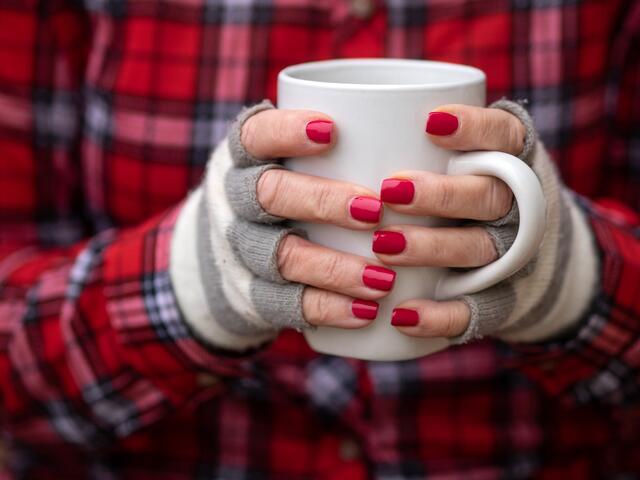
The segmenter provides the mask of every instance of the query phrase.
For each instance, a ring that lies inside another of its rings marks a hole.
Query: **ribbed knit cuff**
[[[482,224],[474,223],[474,224],[483,226],[490,236],[495,246],[498,257],[502,257],[506,253],[513,243],[517,235],[519,222],[519,211],[516,201],[514,200],[511,208],[507,214],[503,217],[494,221],[488,222]]]
[[[279,272],[278,263],[278,253],[281,243],[287,235],[294,234],[306,238],[306,234],[303,230],[296,228],[284,228],[236,220],[227,231],[227,238],[235,253],[242,261],[248,269],[258,276],[269,281],[283,284],[288,283]]]
[[[316,328],[304,320],[302,308],[302,298],[305,285],[296,283],[279,284],[258,279],[252,284],[252,298],[256,307],[263,318],[268,318],[275,328],[292,328],[300,331],[306,329],[311,329]]]
[[[260,178],[266,171],[274,169],[283,169],[281,165],[273,163],[270,163],[246,168],[231,168],[226,175],[224,185],[226,195],[231,206],[236,214],[240,217],[250,221],[265,223],[277,223],[285,220],[281,217],[273,215],[264,210],[258,201],[257,188]]]
[[[517,235],[519,222],[519,211],[517,203],[514,197],[510,211],[503,217],[497,220],[485,223],[485,228],[494,243],[498,257],[502,257],[507,252],[514,242]],[[497,108],[508,112],[517,117],[525,127],[525,136],[523,140],[523,149],[518,157],[530,166],[532,165],[535,146],[537,141],[537,137],[532,118],[524,107],[519,103],[507,100],[503,98],[491,104],[488,108]],[[520,276],[526,275],[531,272],[533,265],[532,261],[524,269],[515,275]]]
[[[503,98],[492,103],[488,108],[497,108],[508,112],[514,115],[521,121],[525,128],[525,136],[523,140],[523,151],[517,156],[530,166],[531,164],[537,139],[536,131],[531,117],[525,108],[520,104]]]
[[[492,334],[497,331],[506,318],[511,314],[516,299],[514,289],[506,282],[503,283],[481,292],[471,295],[465,295],[457,298],[467,304],[471,313],[469,325],[463,334],[457,337],[451,339],[453,344],[463,344],[483,337]]]
[[[265,162],[249,154],[243,146],[241,138],[242,128],[245,122],[252,116],[263,111],[275,108],[269,100],[264,100],[260,103],[250,107],[246,107],[239,113],[231,127],[228,137],[229,147],[234,164],[238,167],[248,167],[262,164]]]

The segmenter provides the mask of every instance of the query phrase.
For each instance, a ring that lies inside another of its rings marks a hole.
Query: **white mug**
[[[459,154],[434,146],[423,130],[429,112],[443,104],[456,103],[485,106],[485,74],[469,66],[427,61],[383,59],[351,59],[307,63],[289,67],[280,72],[278,79],[278,107],[285,109],[309,109],[323,112],[333,118],[337,131],[337,142],[330,152],[316,157],[286,160],[287,167],[298,172],[358,183],[379,192],[381,181],[399,170],[425,170],[438,173],[492,175],[501,179],[511,188],[518,204],[520,216],[519,232],[512,246],[506,254],[489,265],[461,273],[441,268],[411,267],[393,267],[397,273],[395,285],[390,294],[381,300],[377,318],[369,326],[353,330],[325,327],[305,331],[305,337],[312,348],[318,352],[369,360],[405,360],[419,357],[446,348],[450,342],[445,338],[416,338],[402,334],[390,324],[391,311],[399,302],[416,298],[446,299],[483,290],[508,277],[523,267],[537,251],[545,229],[545,200],[537,177],[527,165],[516,157],[500,152],[475,152]],[[336,249],[371,258],[372,231],[352,231],[329,225],[301,223],[312,241]],[[438,218],[401,215],[386,209],[380,226],[395,224],[415,224],[427,226],[451,225],[454,221]]]

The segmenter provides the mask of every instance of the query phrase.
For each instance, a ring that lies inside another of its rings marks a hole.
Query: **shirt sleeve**
[[[576,326],[561,338],[542,344],[515,347],[514,363],[551,394],[559,396],[566,402],[577,404],[591,403],[626,404],[640,400],[640,254],[640,205],[638,164],[640,166],[640,108],[638,85],[640,81],[640,58],[635,47],[640,36],[640,4],[629,4],[607,57],[610,62],[607,99],[608,119],[608,135],[605,165],[600,180],[600,197],[589,199],[578,197],[578,206],[585,216],[591,229],[598,256],[598,285],[591,304]]]
[[[599,402],[617,404],[637,401],[640,382],[637,372],[640,367],[640,224],[636,215],[621,205],[615,209],[610,201],[604,206],[581,199],[580,206],[587,215],[596,240],[600,262],[600,285],[589,309],[581,320],[577,329],[558,339],[542,345],[529,346],[519,345],[514,361],[525,373],[538,382],[551,394],[561,396],[569,403],[580,403]]]
[[[44,250],[33,247],[0,249],[0,387],[4,415],[12,432],[24,441],[39,442],[58,437],[79,444],[95,446],[126,435],[154,422],[172,409],[224,391],[224,379],[250,374],[252,355],[217,350],[198,339],[183,318],[169,280],[169,248],[175,223],[182,204],[136,228],[107,231],[71,248]]]

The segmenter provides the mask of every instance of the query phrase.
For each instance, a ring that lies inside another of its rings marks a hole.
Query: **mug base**
[[[311,348],[316,352],[324,354],[369,361],[399,361],[416,359],[442,350],[451,345],[447,338],[422,338],[410,337],[392,329],[387,335],[392,336],[382,345],[378,345],[375,340],[381,338],[379,335],[373,335],[370,331],[374,325],[363,329],[347,330],[330,327],[320,327],[315,330],[308,330],[303,333]]]

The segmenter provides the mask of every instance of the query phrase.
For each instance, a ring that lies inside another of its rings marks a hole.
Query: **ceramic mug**
[[[424,170],[442,174],[461,175],[471,174],[490,175],[500,178],[511,188],[519,206],[520,222],[518,234],[512,246],[505,255],[488,265],[461,273],[449,269],[425,267],[393,267],[397,273],[395,285],[390,294],[381,300],[377,318],[367,327],[351,330],[328,327],[305,331],[307,342],[318,352],[369,360],[404,360],[419,357],[442,349],[450,344],[447,338],[422,339],[403,335],[390,324],[391,312],[398,303],[413,298],[447,299],[485,289],[510,276],[524,266],[537,251],[545,229],[545,201],[539,181],[531,169],[516,157],[500,152],[456,153],[434,146],[423,130],[429,112],[440,105],[454,103],[485,106],[485,76],[482,71],[468,66],[428,61],[384,59],[350,59],[306,63],[285,68],[278,76],[278,107],[284,109],[309,109],[323,112],[334,119],[338,141],[330,152],[316,157],[286,160],[286,167],[299,172],[357,183],[378,191],[382,180],[401,170]],[[300,223],[314,243],[371,258],[372,231],[353,231],[329,225]],[[381,226],[396,224],[416,224],[426,226],[442,226],[455,224],[453,220],[403,215],[385,208]]]

